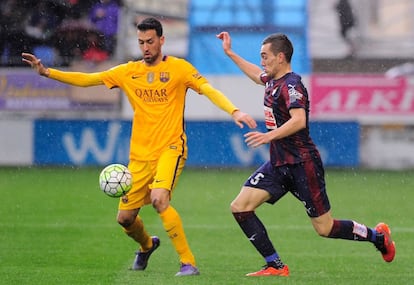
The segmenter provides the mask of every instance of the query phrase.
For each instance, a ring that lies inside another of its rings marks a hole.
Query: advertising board
[[[35,120],[34,125],[34,165],[103,165],[115,162],[128,163],[129,141],[129,136],[131,129],[131,122],[127,120],[113,120],[109,121],[91,120]],[[243,135],[248,129],[241,129],[232,122],[228,121],[215,121],[211,122],[199,121],[188,121],[186,127],[188,136],[189,156],[186,166],[203,167],[256,167],[268,159],[268,145],[253,149],[246,146]],[[351,122],[341,123],[315,122],[311,124],[311,132],[314,140],[320,149],[323,160],[327,166],[351,167],[359,165],[359,124]],[[259,124],[264,126],[263,121]]]
[[[310,92],[311,106],[311,115],[313,120],[331,120],[335,121],[346,120],[356,120],[362,123],[394,122],[398,121],[407,122],[414,122],[414,86],[406,77],[388,78],[382,75],[353,75],[335,74],[331,75],[315,74],[311,76]]]
[[[86,88],[71,86],[40,76],[29,69],[14,69],[10,70],[4,69],[0,69],[0,111],[11,111],[15,112],[36,111],[46,111],[50,112],[57,111],[79,111],[98,110],[113,110],[120,109],[120,92],[117,90],[109,90],[104,86],[97,86]]]

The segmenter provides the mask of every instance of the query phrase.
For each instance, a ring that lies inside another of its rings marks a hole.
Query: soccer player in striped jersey
[[[212,87],[204,77],[186,60],[163,54],[162,49],[165,39],[161,22],[150,16],[137,25],[138,44],[143,56],[142,60],[134,61],[119,65],[105,71],[93,73],[67,72],[45,67],[33,54],[22,53],[22,60],[31,65],[40,75],[69,84],[82,87],[105,85],[109,88],[121,88],[127,97],[133,110],[132,131],[130,142],[130,159],[128,167],[133,174],[133,185],[131,190],[120,199],[117,220],[126,234],[138,243],[139,248],[132,266],[132,270],[145,270],[150,256],[161,245],[158,237],[149,235],[139,214],[141,207],[150,204],[155,208],[170,239],[179,257],[181,265],[176,276],[199,275],[194,256],[187,241],[180,215],[170,203],[174,190],[187,158],[187,139],[184,123],[184,111],[186,94],[188,87],[205,96],[212,102],[231,116],[240,128],[245,124],[251,128],[256,128],[256,123],[251,116],[239,110],[218,90]]]
[[[232,50],[231,45],[231,38],[228,32],[223,32],[216,36],[221,39],[224,52],[254,82],[265,86],[264,99],[264,105],[265,123],[268,131],[264,133],[253,131],[245,134],[245,141],[249,147],[258,147],[264,144],[270,144],[270,159],[257,169],[246,181],[239,194],[231,203],[231,209],[234,217],[244,233],[264,259],[267,264],[261,270],[247,274],[247,276],[289,276],[288,266],[284,264],[268,235],[265,227],[254,211],[265,202],[273,204],[289,192],[303,204],[315,230],[321,237],[372,242],[381,253],[384,260],[390,263],[395,257],[395,244],[391,238],[389,226],[384,223],[380,223],[373,229],[352,220],[344,220],[334,219],[331,215],[331,208],[325,186],[324,167],[319,153],[309,134],[309,102],[308,93],[299,75],[293,72],[291,66],[291,60],[293,53],[293,45],[285,34],[271,34],[263,40],[260,53],[261,57],[261,68],[247,61]]]

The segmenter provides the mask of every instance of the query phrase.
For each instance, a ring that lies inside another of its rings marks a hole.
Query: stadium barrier
[[[115,162],[122,163],[127,163],[129,150],[129,136],[131,129],[131,122],[127,120],[54,120],[41,119],[32,121],[19,121],[14,123],[13,128],[6,122],[0,123],[0,130],[7,139],[0,139],[0,146],[1,152],[0,159],[0,165],[73,166],[85,166],[104,165]],[[188,136],[189,154],[187,166],[194,167],[255,167],[268,159],[268,147],[264,146],[256,149],[249,148],[245,145],[243,134],[249,130],[245,128],[241,129],[230,121],[187,121],[186,126]],[[357,167],[359,163],[359,138],[360,128],[357,122],[311,122],[311,132],[314,140],[320,149],[323,160],[327,166],[344,167]],[[264,122],[259,122],[260,126],[264,126]],[[264,131],[263,127],[258,128]]]
[[[0,73],[0,165],[98,165],[113,161],[126,161],[128,157],[128,134],[119,132],[128,132],[128,120],[132,115],[131,109],[119,91],[107,90],[107,94],[96,96],[104,91],[96,87],[87,88],[71,87],[39,77],[27,68],[8,71],[4,69]],[[382,75],[342,74],[314,74],[303,77],[309,91],[311,103],[310,109],[311,133],[320,150],[326,166],[350,167],[359,166],[371,168],[389,168],[393,169],[414,168],[414,85],[410,77],[387,78]],[[267,158],[267,148],[248,149],[243,142],[243,134],[247,129],[238,129],[227,114],[209,102],[206,98],[190,90],[187,97],[186,114],[189,139],[189,166],[240,167],[257,165]],[[236,105],[256,118],[262,118],[262,86],[253,84],[243,76],[209,76],[209,81],[231,99]],[[121,118],[121,120],[100,121],[108,118]]]

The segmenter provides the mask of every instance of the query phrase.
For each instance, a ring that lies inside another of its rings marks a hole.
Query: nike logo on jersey
[[[140,77],[139,75],[132,75],[131,77],[132,79],[136,79]]]
[[[279,90],[280,86],[279,86],[272,91],[272,96],[274,96],[277,92]]]

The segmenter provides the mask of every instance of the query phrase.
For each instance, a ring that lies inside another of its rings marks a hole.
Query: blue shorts
[[[319,154],[315,153],[311,155],[311,159],[300,163],[280,166],[273,166],[269,161],[265,163],[254,172],[247,180],[244,185],[245,186],[262,189],[270,193],[271,197],[267,202],[273,204],[281,198],[288,192],[292,193],[296,198],[302,202],[309,217],[319,217],[330,210],[330,205],[325,186],[324,173],[323,165]]]

